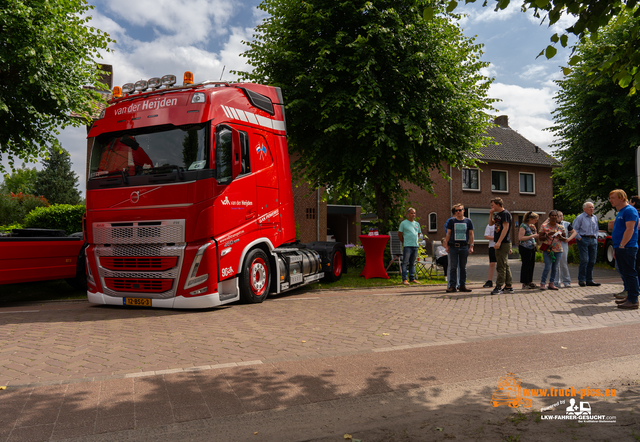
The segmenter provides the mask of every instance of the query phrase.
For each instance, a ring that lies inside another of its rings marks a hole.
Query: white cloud
[[[507,115],[509,119],[509,126],[533,143],[542,148],[549,151],[549,146],[554,140],[552,133],[543,130],[553,125],[551,112],[554,108],[553,96],[556,89],[548,87],[535,88],[495,83],[490,87],[489,97],[502,99],[494,105],[499,111],[498,115]]]
[[[575,23],[577,19],[575,16],[568,14],[563,14],[558,21],[549,27],[549,20],[547,16],[541,10],[540,18],[534,17],[532,10],[528,10],[526,14],[529,21],[537,25],[541,26],[546,27],[551,31],[548,37],[551,37],[554,33],[558,33],[558,35],[564,33],[565,29],[571,26]]]
[[[493,5],[489,5],[486,7],[480,7],[480,3],[476,4],[475,3],[462,6],[457,8],[456,12],[467,14],[469,15],[460,19],[460,24],[464,27],[470,23],[487,23],[511,20],[515,16],[521,13],[520,6],[515,2],[511,2],[504,10],[495,11]]]
[[[213,34],[221,35],[227,32],[226,26],[236,11],[238,3],[232,1],[221,0],[111,0],[103,5],[112,13],[119,16],[123,20],[135,26],[154,28],[157,36],[169,33],[175,36],[186,45],[197,42],[203,42]]]
[[[528,80],[545,80],[548,75],[547,72],[547,67],[540,64],[532,64],[524,67],[524,71],[519,75],[521,79]]]

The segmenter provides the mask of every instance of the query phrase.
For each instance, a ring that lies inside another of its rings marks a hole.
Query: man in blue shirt
[[[626,193],[623,190],[617,189],[610,192],[609,196],[609,200],[612,205],[618,212],[614,224],[612,235],[612,242],[614,249],[614,256],[627,293],[627,298],[623,300],[617,300],[618,308],[625,309],[638,309],[639,282],[635,264],[638,245],[638,223],[639,217],[636,209],[628,204]]]
[[[593,281],[593,270],[597,256],[597,248],[598,224],[597,217],[593,214],[595,205],[591,202],[585,202],[583,205],[584,212],[574,219],[573,226],[578,247],[580,260],[578,280],[580,286],[600,286],[601,284]]]
[[[455,204],[452,208],[452,213],[454,217],[450,219],[447,228],[444,247],[449,255],[449,276],[447,292],[470,292],[473,290],[466,288],[466,266],[468,255],[473,252],[474,242],[474,238],[473,225],[472,221],[464,216],[464,206],[461,204]],[[460,286],[456,289],[456,281],[458,281],[458,266],[460,270],[459,280]]]

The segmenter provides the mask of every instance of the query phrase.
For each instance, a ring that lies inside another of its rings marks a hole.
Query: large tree
[[[11,173],[4,175],[4,180],[0,185],[0,193],[12,193],[16,194],[20,193],[27,194],[34,194],[35,184],[39,172],[34,168],[28,168],[23,164],[22,168],[16,169]]]
[[[107,51],[109,42],[115,42],[105,33],[89,25],[90,17],[85,16],[92,7],[84,0],[1,0],[0,13],[0,33],[2,40],[0,47],[0,147],[0,158],[7,157],[12,167],[15,157],[27,161],[35,160],[45,153],[48,145],[58,145],[56,137],[59,128],[87,124],[82,119],[71,117],[72,112],[88,118],[100,97],[98,93],[83,89],[83,85],[100,86],[100,73],[95,60],[101,58],[100,51]]]
[[[592,82],[592,69],[606,61],[606,55],[599,49],[620,44],[628,39],[630,31],[640,23],[640,17],[604,28],[594,42],[586,41],[577,46],[576,51],[582,60],[568,76],[556,83],[561,87],[556,97],[557,109],[553,112],[555,124],[551,129],[560,140],[554,145],[559,147],[556,154],[564,165],[556,173],[564,183],[558,194],[574,203],[580,203],[589,198],[606,202],[608,193],[615,188],[621,188],[632,193],[638,192],[635,177],[635,150],[640,144],[640,96],[628,94],[611,80],[597,83]],[[610,207],[607,203],[602,210]]]
[[[78,189],[78,176],[72,169],[72,165],[69,154],[63,149],[58,150],[57,148],[51,147],[48,153],[48,157],[42,162],[44,166],[43,170],[39,172],[35,187],[36,195],[43,196],[52,204],[68,204],[75,205],[80,203],[80,193]]]
[[[483,135],[492,120],[485,111],[491,110],[491,101],[486,95],[491,80],[481,75],[479,70],[487,64],[480,61],[481,46],[463,35],[457,24],[445,14],[428,21],[421,14],[427,2],[407,0],[266,0],[258,7],[270,15],[257,29],[248,51],[243,54],[254,68],[252,72],[240,72],[243,78],[282,87],[285,98],[290,149],[300,155],[296,163],[298,173],[310,183],[329,186],[341,196],[368,185],[374,189],[377,213],[386,230],[398,220],[390,219],[406,194],[401,182],[411,182],[426,190],[432,190],[431,173],[446,173],[443,163],[458,167],[474,163],[469,154],[477,152],[488,140]]]
[[[564,47],[568,46],[569,35],[574,35],[582,43],[596,40],[600,31],[610,25],[622,25],[631,20],[634,23],[628,26],[628,38],[617,45],[601,45],[599,51],[602,56],[600,64],[590,66],[595,81],[607,81],[611,78],[620,86],[633,95],[640,86],[640,26],[635,19],[640,18],[640,11],[635,0],[522,0],[521,11],[533,10],[534,15],[541,19],[541,24],[546,23],[551,26],[557,23],[563,15],[572,18],[576,21],[559,35],[555,33],[550,38],[552,43],[540,52],[539,56],[544,55],[548,58],[554,57],[558,51],[555,46],[558,42]],[[510,0],[495,0],[495,11],[503,10],[510,4]],[[569,62],[569,66],[574,66],[581,62],[581,54],[574,51]],[[458,0],[446,0],[447,10],[452,12],[458,5]],[[432,5],[424,9],[425,18],[433,17],[435,9]],[[571,67],[564,67],[565,74],[571,72]],[[465,0],[465,3],[475,3],[477,0]],[[487,6],[490,0],[484,0],[483,6]],[[434,0],[440,2],[444,0]]]

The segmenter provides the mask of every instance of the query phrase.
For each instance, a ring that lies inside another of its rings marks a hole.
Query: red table
[[[365,279],[376,278],[390,279],[384,267],[383,258],[385,247],[391,236],[385,235],[370,236],[366,235],[360,235],[359,238],[364,249],[365,253],[365,266],[360,276],[364,276]]]

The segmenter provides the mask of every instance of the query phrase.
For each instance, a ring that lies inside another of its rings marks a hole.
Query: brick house
[[[505,208],[511,212],[513,219],[512,231],[516,232],[526,211],[534,211],[540,214],[540,220],[544,221],[548,212],[553,209],[552,169],[561,165],[557,160],[519,134],[508,126],[508,117],[503,115],[495,119],[496,126],[487,132],[498,144],[485,147],[478,157],[485,163],[476,168],[465,168],[456,171],[447,165],[452,181],[446,180],[439,175],[434,177],[434,196],[412,185],[407,186],[413,191],[408,198],[416,209],[419,222],[425,227],[422,232],[428,235],[430,241],[439,241],[444,235],[444,224],[451,215],[451,205],[460,203],[465,206],[465,215],[473,221],[476,241],[476,253],[488,253],[488,240],[484,240],[484,231],[488,223],[489,205],[492,198],[499,197],[503,199]],[[512,243],[517,244],[517,237],[512,236]]]

